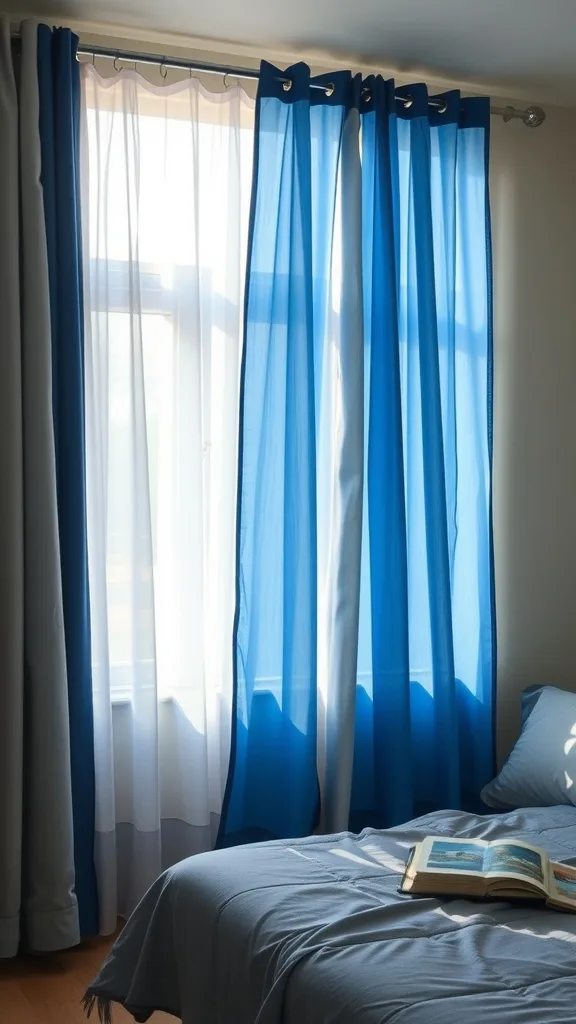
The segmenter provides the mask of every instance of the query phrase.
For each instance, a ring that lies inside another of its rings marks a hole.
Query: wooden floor
[[[111,944],[111,939],[101,938],[85,942],[79,947],[61,953],[42,956],[27,956],[9,960],[0,960],[0,1024],[87,1024],[81,1005],[81,1000],[88,985],[96,973]],[[113,1024],[134,1024],[133,1019],[123,1008],[113,1005]],[[176,1018],[162,1013],[156,1013],[150,1019],[150,1024],[176,1024]],[[98,1024],[98,1017],[95,1011],[90,1019],[90,1024]]]

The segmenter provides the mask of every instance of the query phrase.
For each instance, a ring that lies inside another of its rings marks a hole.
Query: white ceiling
[[[282,52],[322,51],[353,64],[361,63],[406,71],[419,70],[433,75],[500,87],[511,95],[530,94],[530,99],[576,106],[576,0],[243,0],[87,0],[0,0],[0,9],[15,14],[27,12],[65,23],[67,18],[111,24],[242,44],[264,53],[267,48]]]

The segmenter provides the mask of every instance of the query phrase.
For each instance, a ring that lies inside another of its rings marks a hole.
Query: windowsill
[[[130,693],[120,692],[115,693],[111,692],[110,699],[112,706],[120,706],[131,705],[133,702]],[[157,698],[159,703],[165,703],[173,701],[176,695],[169,695],[167,696],[160,696]]]

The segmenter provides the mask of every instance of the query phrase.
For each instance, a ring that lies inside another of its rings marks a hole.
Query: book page
[[[487,876],[492,879],[496,877],[527,882],[541,890],[547,892],[546,878],[547,874],[547,856],[530,845],[518,840],[497,840],[488,845],[484,854],[483,868]]]
[[[484,840],[471,840],[460,838],[447,839],[440,837],[427,837],[421,844],[416,870],[440,874],[444,873],[453,875],[458,874],[483,875],[483,862],[486,849],[488,845]]]
[[[560,903],[564,903],[572,909],[576,910],[576,867],[570,865],[559,863],[550,863],[550,876],[549,891],[550,899]]]

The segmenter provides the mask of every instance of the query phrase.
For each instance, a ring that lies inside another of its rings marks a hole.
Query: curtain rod
[[[167,58],[152,54],[119,50],[103,47],[91,47],[79,45],[78,56],[93,58],[100,57],[111,59],[115,62],[119,61],[157,66],[166,73],[168,68],[198,72],[245,80],[259,80],[259,71],[255,69],[237,67],[194,60],[188,60],[171,57]],[[493,115],[502,116],[505,122],[519,118],[526,126],[534,128],[542,124],[546,116],[545,111],[540,107],[532,105],[525,109],[518,109],[511,106],[501,107],[491,106],[490,110]],[[443,111],[444,105],[442,100],[431,98],[429,105]],[[334,88],[329,85],[320,85],[312,83],[311,88],[322,89],[330,95]],[[408,95],[396,97],[408,107],[413,102]],[[279,79],[285,83],[290,87],[289,79]]]

